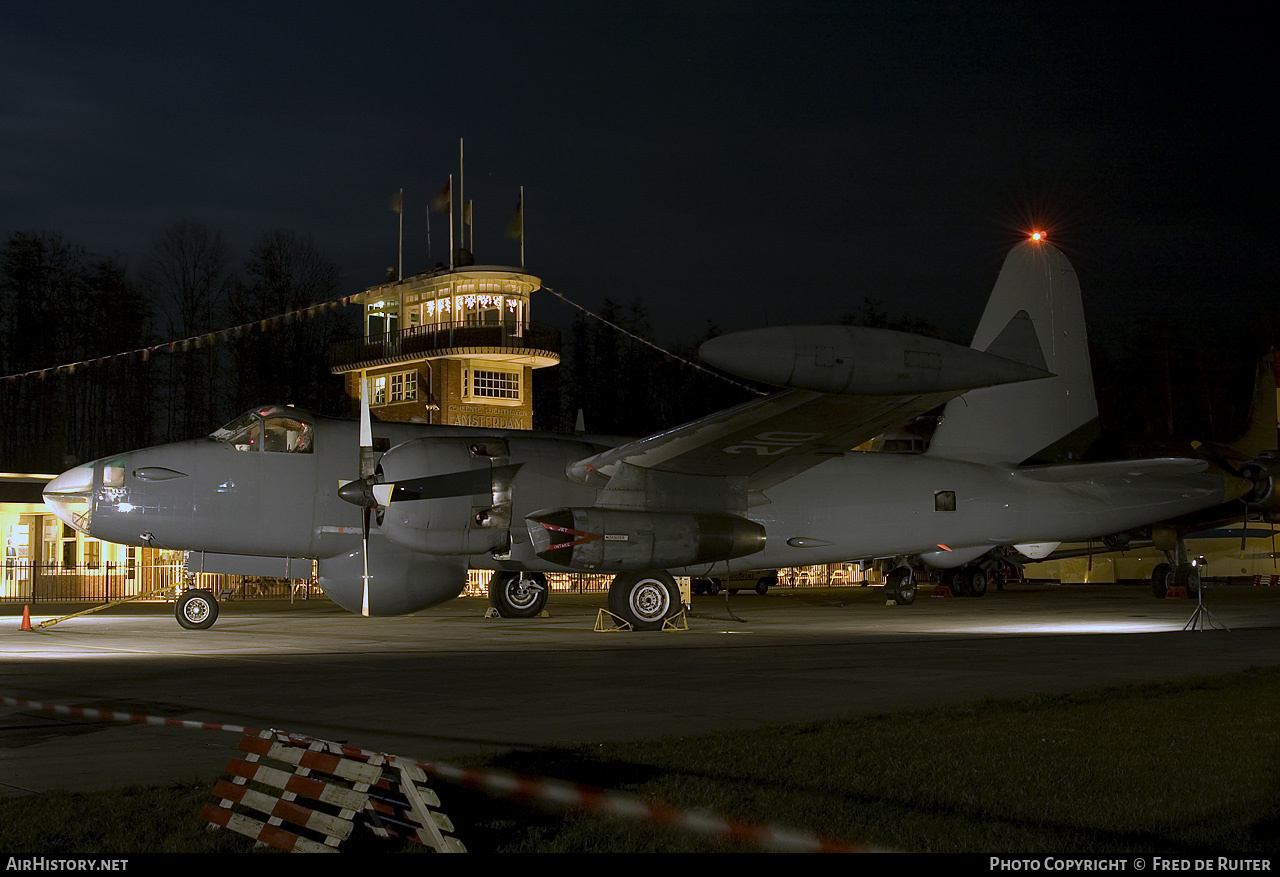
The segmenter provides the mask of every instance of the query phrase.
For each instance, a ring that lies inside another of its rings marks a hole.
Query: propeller
[[[377,494],[377,469],[372,434],[370,409],[368,399],[367,377],[362,374],[360,382],[359,467],[359,478],[342,485],[337,492],[340,498],[362,508],[363,515],[362,524],[363,587],[360,613],[364,616],[369,616],[369,537],[371,525],[371,516],[380,505]]]

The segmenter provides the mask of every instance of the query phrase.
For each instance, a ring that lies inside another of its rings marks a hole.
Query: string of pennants
[[[263,319],[247,322],[236,326],[122,352],[84,360],[4,375],[0,379],[14,384],[19,379],[36,377],[43,379],[51,375],[70,375],[82,368],[98,366],[117,360],[123,360],[148,362],[153,354],[183,352],[246,336],[256,331],[266,331],[318,316],[325,312],[356,303],[357,295],[353,294],[329,301],[315,304]]]
[[[637,334],[632,332],[596,313],[549,287],[543,285],[542,289],[569,305],[622,334],[658,352],[687,366],[705,373],[760,396],[769,395],[767,391],[747,385],[671,351],[667,350]]]
[[[347,296],[232,327],[108,355],[0,376],[0,380],[12,384],[21,379],[36,377],[43,380],[51,375],[70,375],[83,368],[99,366],[117,360],[137,360],[148,362],[153,354],[183,352],[242,337],[256,331],[265,331],[317,316],[327,311],[357,303],[358,294]],[[607,326],[685,365],[713,376],[740,388],[759,395],[767,395],[766,391],[749,386],[664,348],[614,323],[549,287],[543,286],[543,290]]]

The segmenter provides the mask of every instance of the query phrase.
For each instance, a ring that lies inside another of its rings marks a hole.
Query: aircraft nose
[[[67,525],[88,535],[90,527],[90,502],[93,492],[94,464],[88,463],[71,469],[58,476],[46,485],[43,494],[44,501],[57,518]]]

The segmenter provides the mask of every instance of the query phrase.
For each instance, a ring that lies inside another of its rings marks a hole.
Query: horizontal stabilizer
[[[1103,483],[1128,480],[1155,475],[1164,476],[1181,476],[1208,472],[1209,466],[1206,461],[1192,458],[1152,458],[1146,459],[1024,467],[1016,470],[1019,476],[1042,482],[1055,484],[1097,482]]]

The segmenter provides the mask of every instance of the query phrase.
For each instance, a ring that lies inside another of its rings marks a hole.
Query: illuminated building
[[[142,549],[104,542],[85,535],[59,521],[45,504],[41,490],[56,476],[0,473],[0,530],[5,546],[4,566],[0,571],[0,599],[18,600],[61,599],[104,596],[109,589],[114,593],[137,593]]]
[[[531,294],[541,286],[540,278],[512,267],[467,265],[436,270],[364,290],[354,298],[364,309],[364,338],[332,349],[329,361],[333,372],[344,376],[348,397],[359,400],[361,376],[368,377],[370,405],[374,418],[386,421],[431,423],[486,428],[532,429],[532,371],[559,363],[560,338],[557,330],[531,322]]]

